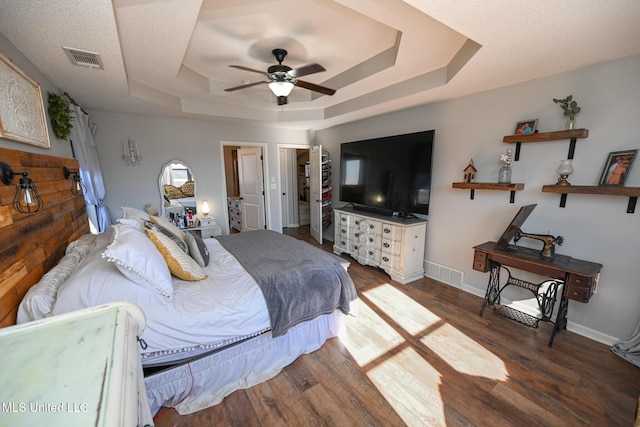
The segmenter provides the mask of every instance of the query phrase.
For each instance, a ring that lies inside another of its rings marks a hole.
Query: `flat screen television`
[[[432,157],[435,130],[424,131],[345,143],[341,144],[340,168],[340,192],[339,197],[341,201],[352,203],[356,209],[387,215],[399,214],[406,215],[411,213],[428,214],[431,182]]]

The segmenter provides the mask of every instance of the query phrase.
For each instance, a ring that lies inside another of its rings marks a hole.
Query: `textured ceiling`
[[[557,0],[464,0],[376,0],[113,0],[0,0],[0,31],[11,42],[62,91],[69,92],[84,108],[165,116],[257,122],[278,126],[318,129],[379,114],[520,82],[640,52],[640,1]],[[280,107],[265,84],[232,92],[223,89],[266,79],[262,74],[228,67],[233,64],[263,71],[276,62],[270,50],[284,47],[289,53],[282,64],[295,68],[319,62],[327,70],[300,79],[338,90],[330,97],[296,86],[285,105]],[[62,47],[100,53],[104,71],[72,65]]]

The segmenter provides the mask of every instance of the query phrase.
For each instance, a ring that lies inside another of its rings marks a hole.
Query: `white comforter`
[[[214,239],[205,239],[210,255],[209,265],[204,269],[209,278],[195,283],[174,278],[174,297],[170,299],[136,285],[121,274],[114,264],[102,259],[101,254],[108,243],[108,239],[97,239],[97,243],[85,256],[71,275],[59,287],[51,315],[58,314],[115,301],[127,301],[138,305],[146,315],[146,327],[141,337],[147,347],[141,350],[143,364],[150,364],[159,361],[175,360],[232,342],[242,337],[255,335],[268,329],[270,325],[269,315],[260,289],[254,280],[235,259]]]

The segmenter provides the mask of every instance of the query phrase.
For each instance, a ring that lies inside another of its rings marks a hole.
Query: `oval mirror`
[[[178,160],[173,160],[163,166],[159,179],[159,187],[162,199],[162,216],[169,216],[172,214],[183,213],[187,210],[191,211],[195,216],[197,204],[195,178],[189,167],[184,163]]]

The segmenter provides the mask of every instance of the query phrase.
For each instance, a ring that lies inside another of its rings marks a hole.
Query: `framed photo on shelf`
[[[624,186],[629,173],[636,157],[638,153],[638,149],[629,150],[610,152],[608,155],[599,181],[599,185],[604,186]]]
[[[50,144],[40,85],[0,51],[0,137],[45,148],[50,148]]]
[[[530,134],[535,133],[537,127],[538,121],[538,119],[534,119],[530,120],[519,122],[517,124],[514,134]]]

